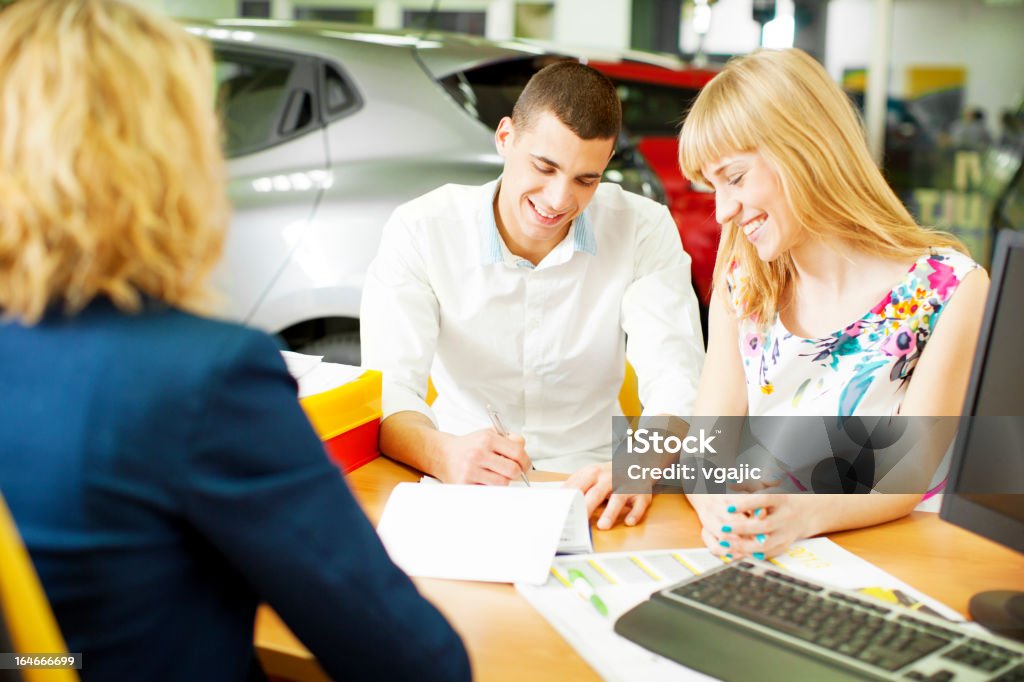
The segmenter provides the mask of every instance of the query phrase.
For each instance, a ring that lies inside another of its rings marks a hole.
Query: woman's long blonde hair
[[[36,323],[51,304],[73,313],[101,295],[125,310],[138,309],[143,294],[183,308],[199,309],[205,300],[207,275],[220,256],[229,211],[225,185],[226,173],[213,104],[212,63],[208,46],[172,21],[116,0],[21,0],[0,14],[0,313],[28,324]]]
[[[923,255],[929,248],[948,247],[966,251],[954,236],[920,227],[888,185],[869,154],[860,120],[851,102],[817,61],[799,49],[761,50],[733,60],[704,87],[687,116],[680,135],[679,161],[683,174],[692,180],[708,183],[701,168],[731,154],[755,151],[765,157],[778,173],[786,199],[801,229],[836,244],[893,259]],[[768,325],[790,296],[794,270],[789,253],[771,262],[760,261],[754,248],[732,221],[724,225],[714,275],[714,285],[720,288],[733,264],[740,266],[749,280],[740,293],[738,314]]]

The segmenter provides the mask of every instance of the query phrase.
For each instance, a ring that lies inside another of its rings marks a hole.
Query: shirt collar
[[[481,208],[480,229],[481,265],[497,264],[504,262],[506,249],[497,227],[494,212],[494,201],[501,184],[501,176],[490,186],[483,186],[490,191],[484,192],[485,203]],[[589,207],[574,219],[567,236],[572,239],[573,251],[586,253],[596,257],[597,243],[588,213]]]

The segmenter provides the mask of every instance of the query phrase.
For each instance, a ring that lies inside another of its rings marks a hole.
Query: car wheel
[[[325,361],[358,366],[361,360],[359,331],[332,332],[322,337],[300,347],[297,352],[313,355],[321,355]]]

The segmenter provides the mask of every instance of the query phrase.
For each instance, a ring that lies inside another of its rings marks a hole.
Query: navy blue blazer
[[[82,680],[244,680],[262,677],[253,649],[254,613],[261,599],[271,605],[332,676],[339,679],[468,679],[469,665],[463,645],[450,626],[391,561],[297,403],[295,386],[270,336],[235,325],[206,319],[150,303],[144,313],[128,316],[101,299],[76,316],[49,315],[35,327],[0,322],[0,486],[37,569],[70,651],[83,652]]]

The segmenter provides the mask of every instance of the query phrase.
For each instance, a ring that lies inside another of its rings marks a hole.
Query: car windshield
[[[630,135],[637,137],[662,136],[674,137],[678,134],[685,112],[688,111],[699,91],[693,88],[677,87],[617,79],[613,79],[623,106],[623,125]]]
[[[518,96],[532,75],[549,63],[563,59],[556,56],[540,56],[501,62],[458,72],[442,78],[439,82],[460,106],[490,129],[495,129],[503,116],[509,115]],[[630,136],[676,136],[684,113],[688,110],[699,91],[694,88],[668,86],[613,78],[623,105],[623,126]]]
[[[560,61],[558,57],[526,57],[482,66],[458,72],[442,78],[439,82],[453,99],[471,115],[492,130],[496,129],[502,117],[510,115],[517,99],[528,81],[537,71],[553,61]]]

